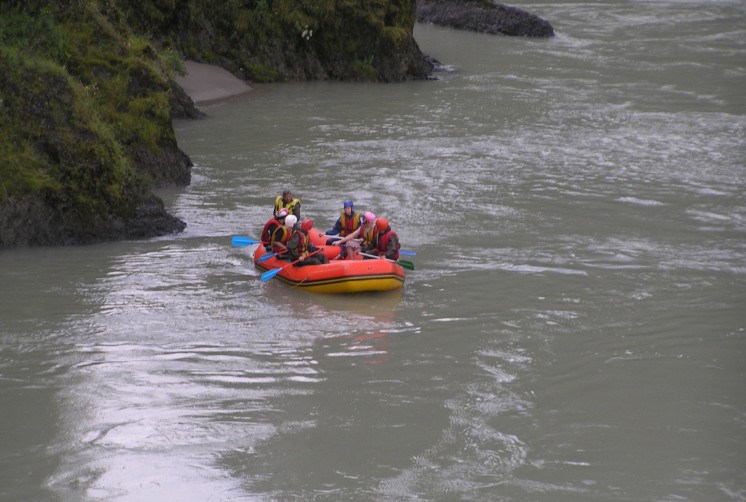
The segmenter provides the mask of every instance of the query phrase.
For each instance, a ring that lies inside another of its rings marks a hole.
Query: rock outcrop
[[[77,0],[73,2],[50,2],[46,0],[5,0],[0,3],[0,231],[0,247],[82,244],[106,240],[144,238],[182,230],[186,224],[165,211],[162,203],[151,191],[153,187],[189,184],[192,161],[178,148],[171,119],[201,117],[201,113],[175,80],[186,58],[218,65],[248,82],[273,82],[293,80],[357,80],[387,82],[429,78],[436,62],[422,53],[413,36],[415,20],[464,29],[521,36],[553,36],[550,24],[524,11],[480,0],[385,0],[370,2],[327,0],[273,2],[265,0],[185,0],[178,2],[142,2],[138,0]]]
[[[518,8],[495,3],[488,0],[417,0],[417,8],[416,13],[417,21],[458,29],[493,34],[499,34],[511,36],[536,37],[546,38],[554,36],[554,30],[549,22]]]

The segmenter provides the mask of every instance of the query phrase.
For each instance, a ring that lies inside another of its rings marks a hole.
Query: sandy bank
[[[177,78],[177,82],[192,100],[197,104],[215,101],[242,94],[251,90],[250,86],[227,71],[217,66],[189,61],[185,64],[187,72],[185,76]]]

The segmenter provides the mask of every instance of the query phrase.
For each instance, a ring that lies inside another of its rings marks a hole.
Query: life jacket
[[[288,236],[287,243],[293,236],[298,235],[299,241],[295,251],[297,253],[298,257],[307,255],[309,252],[309,246],[310,240],[304,232],[300,230],[294,229]]]
[[[396,235],[389,226],[383,233],[377,232],[375,238],[375,246],[376,250],[380,256],[384,256],[387,251],[388,243],[391,237]],[[394,255],[391,259],[397,260],[399,257],[399,253],[400,245],[398,241],[398,235],[397,237],[396,251]]]
[[[273,246],[273,252],[284,251],[280,248],[273,245],[278,242],[284,244],[286,244],[290,236],[290,233],[284,225],[279,225],[274,231],[270,239],[270,242]]]
[[[273,216],[265,225],[261,234],[260,238],[263,244],[268,244],[271,242],[274,232],[278,226],[284,226]]]
[[[373,244],[376,229],[375,225],[371,225],[370,229],[366,230],[364,226],[361,231],[360,236],[362,239],[361,243],[361,247],[365,247],[369,246]]]
[[[280,209],[285,208],[288,210],[289,214],[293,214],[298,216],[295,212],[296,206],[300,206],[300,200],[296,198],[292,199],[291,202],[287,203],[284,202],[282,195],[281,195],[276,198],[274,206],[275,215]]]
[[[352,213],[349,218],[346,215],[343,210],[340,217],[341,225],[340,236],[344,237],[350,234],[355,231],[359,227],[361,218],[360,213],[356,212]]]

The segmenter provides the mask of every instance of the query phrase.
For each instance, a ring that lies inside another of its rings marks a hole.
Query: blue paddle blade
[[[417,255],[416,254],[416,252],[412,251],[399,249],[399,251],[398,251],[400,255],[413,256]]]
[[[282,269],[283,268],[277,268],[264,272],[261,276],[261,282],[266,282],[271,279],[279,273]]]
[[[248,237],[240,236],[233,236],[231,241],[232,245],[236,247],[241,246],[248,246],[260,243],[258,241]]]
[[[275,256],[276,256],[276,253],[270,253],[262,256],[258,259],[258,263],[262,263]]]

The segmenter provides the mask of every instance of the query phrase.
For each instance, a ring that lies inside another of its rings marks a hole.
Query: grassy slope
[[[72,243],[138,236],[138,231],[127,230],[128,222],[144,213],[137,208],[152,198],[149,190],[154,181],[188,183],[188,161],[176,144],[169,109],[169,81],[179,69],[183,55],[219,64],[250,80],[333,79],[391,81],[426,77],[429,70],[413,39],[414,0],[187,0],[180,2],[142,2],[138,0],[72,0],[68,2],[33,0],[6,0],[0,3],[0,232],[0,246]]]

